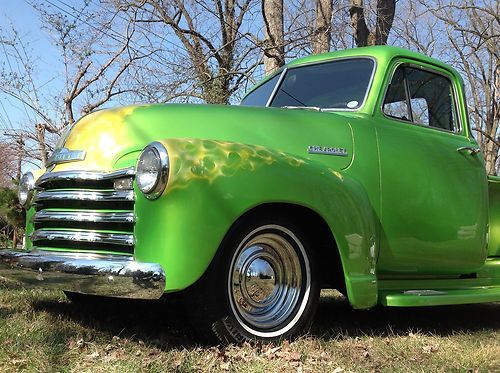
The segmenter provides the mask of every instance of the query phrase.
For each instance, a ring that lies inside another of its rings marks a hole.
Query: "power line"
[[[247,36],[248,35],[242,33],[232,25],[227,22],[226,20],[218,18],[222,21],[222,22],[228,26],[234,31],[241,36],[241,37],[246,39],[256,47],[259,48],[261,48],[261,46],[253,40]],[[198,4],[204,9],[210,13],[213,14],[212,10],[211,10],[208,8],[201,2],[196,1],[197,5]]]
[[[130,47],[134,52],[139,53],[139,49],[143,46],[138,46],[136,42],[131,39],[127,41],[127,38],[116,31],[109,29],[114,35],[111,35],[104,31],[91,24],[85,20],[80,20],[83,23],[111,38],[116,41],[121,42],[126,42],[135,45],[136,48]],[[170,65],[170,61],[169,61],[159,54],[157,57],[164,61],[166,63],[163,63],[150,56],[151,59],[156,62],[163,66],[167,67]],[[68,14],[77,20],[79,20],[73,13],[69,12],[54,4],[50,0],[46,0],[46,1],[65,13]],[[72,10],[78,12],[77,9],[61,0],[55,0]],[[187,53],[187,51],[181,47],[171,42],[169,43],[171,44]],[[122,20],[127,21],[126,19],[122,18]],[[134,22],[134,27],[137,26]],[[118,38],[123,40],[116,39]]]
[[[135,24],[138,28],[143,30],[172,45],[183,50],[189,54],[189,52],[185,48],[178,45],[156,33],[143,27],[139,24]],[[221,19],[222,21],[240,36],[250,41],[256,48],[262,48],[258,44],[246,35],[241,32],[232,25],[226,22],[225,20]],[[209,52],[209,54],[204,60],[204,62],[208,61],[210,58],[214,57],[216,52]],[[213,15],[213,12],[202,4],[202,3],[197,1],[196,3],[200,5],[204,9]],[[107,10],[105,7],[94,1],[90,0],[90,2],[102,9]],[[125,17],[118,15],[118,17],[124,21],[128,21]],[[218,50],[222,50],[221,46]],[[62,0],[56,0],[60,2]]]
[[[183,47],[177,44],[176,44],[160,35],[146,28],[135,22],[134,26],[155,36],[159,39],[164,41],[180,49],[189,54],[189,52]],[[232,25],[230,24],[224,19],[220,19],[223,23],[230,27],[233,31],[242,38],[246,39],[252,43],[255,47],[260,48],[259,44],[241,32]],[[217,49],[217,51],[211,52],[204,59],[203,63],[214,57],[218,50],[222,50],[223,46]],[[54,0],[77,12],[79,11],[70,5],[61,0]],[[54,4],[50,0],[46,0],[46,1],[67,14],[69,14],[73,17],[76,18],[72,13],[70,14],[65,10]],[[211,14],[214,13],[209,9],[202,3],[197,1],[196,3],[200,5],[204,9]],[[104,10],[108,10],[101,5],[96,3],[92,0],[89,0],[92,4]],[[128,20],[117,12],[117,17],[126,22],[130,21]],[[80,21],[84,23],[95,29],[96,27],[83,20]],[[161,56],[159,56],[170,65],[172,65],[170,61],[166,60]],[[111,36],[107,34],[103,31],[102,32],[116,40],[116,38]],[[150,58],[156,62],[159,62],[153,58]],[[118,37],[123,37],[122,35],[118,34]],[[132,40],[128,41],[135,44]],[[130,49],[137,51],[136,49],[132,48]],[[161,63],[160,63],[162,66],[167,66]],[[113,30],[110,31],[114,32]]]
[[[136,22],[135,21],[135,26],[140,29],[149,33],[155,36],[161,40],[164,41],[169,44],[173,45],[174,47],[182,49],[185,52],[189,54],[189,53],[184,47],[179,45],[152,31],[142,26]],[[89,2],[100,8],[104,10],[108,10],[104,6],[92,0]],[[122,20],[127,22],[128,21],[125,17],[118,14],[116,15]],[[56,0],[60,2],[62,1],[58,0]]]
[[[61,11],[66,14],[78,21],[79,20],[83,23],[95,30],[105,35],[119,43],[129,42],[129,48],[136,53],[140,54],[139,50],[132,46],[130,44],[136,44],[131,40],[127,40],[127,38],[115,32],[122,40],[119,39],[115,36],[108,33],[103,30],[98,28],[85,20],[81,20],[76,16],[72,13],[66,10],[55,4],[49,0],[45,0],[45,1]],[[149,57],[150,59],[163,66],[168,68],[169,61],[165,59],[161,56],[157,56],[167,62],[165,63],[161,62],[156,59],[151,55]],[[55,0],[63,4],[71,9],[76,10],[72,7],[59,0]],[[23,0],[27,3],[32,6],[27,0]]]
[[[7,60],[7,63],[9,67],[11,73],[14,74],[14,70],[13,70],[11,62],[4,43],[1,43]],[[23,108],[25,112],[27,117],[31,120],[33,120],[33,119],[27,109],[27,104],[21,98],[20,100],[23,105]],[[19,98],[23,97],[23,93],[20,87],[17,88]],[[17,69],[19,74],[22,75],[20,69],[18,61],[17,63]],[[8,94],[7,92],[4,93]],[[35,119],[36,121],[36,116]]]
[[[0,114],[0,116],[1,120],[5,127],[6,128],[13,128],[13,125],[11,120],[6,110],[2,99],[0,99],[0,105],[2,108],[5,114],[5,118],[4,116]]]

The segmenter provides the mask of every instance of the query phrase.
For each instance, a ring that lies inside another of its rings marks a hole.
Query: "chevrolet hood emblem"
[[[66,148],[55,149],[47,161],[47,167],[55,164],[71,162],[84,160],[86,155],[86,150],[70,150]]]

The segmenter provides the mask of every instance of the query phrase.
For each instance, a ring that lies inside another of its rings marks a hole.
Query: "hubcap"
[[[280,226],[266,226],[258,229],[250,234],[242,243],[234,255],[231,266],[229,288],[231,304],[237,318],[245,329],[256,335],[271,337],[275,335],[280,335],[293,326],[305,306],[309,292],[310,280],[309,265],[303,248],[300,242],[291,232]],[[302,254],[305,269],[307,273],[303,273],[303,267],[297,251]],[[267,230],[259,234],[258,230]]]

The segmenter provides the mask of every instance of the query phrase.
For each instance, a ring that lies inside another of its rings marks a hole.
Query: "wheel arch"
[[[316,256],[320,273],[320,284],[322,288],[334,288],[345,294],[346,289],[344,273],[344,269],[337,244],[333,234],[330,228],[322,216],[317,212],[310,208],[296,204],[281,202],[268,202],[256,206],[246,211],[235,221],[226,234],[226,236],[231,234],[240,225],[256,221],[265,216],[281,216],[289,218],[297,224],[305,224],[304,228]]]

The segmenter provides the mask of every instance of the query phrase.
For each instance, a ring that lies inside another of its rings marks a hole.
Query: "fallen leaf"
[[[96,351],[92,353],[85,356],[85,359],[88,360],[94,360],[99,357],[99,353]]]
[[[224,349],[220,350],[219,348],[217,351],[217,357],[223,360],[224,362],[228,360],[228,355],[227,357],[226,350]]]
[[[428,354],[435,352],[438,350],[438,346],[436,345],[427,345],[423,347],[423,353]]]
[[[156,348],[154,348],[152,349],[148,352],[149,357],[150,356],[154,356],[159,354],[160,352],[160,350]]]
[[[109,354],[107,354],[104,358],[105,361],[108,362],[114,361],[118,360],[120,356],[119,352],[115,351],[114,351]]]
[[[174,359],[172,364],[175,370],[176,369],[178,368],[182,365],[183,361],[182,357],[176,357],[178,358]]]
[[[340,373],[344,372],[344,369],[340,367],[338,367],[334,369],[333,372],[334,373]]]
[[[13,359],[11,362],[12,364],[17,365],[23,364],[27,362],[27,360],[25,359]]]
[[[277,354],[275,353],[281,350],[281,347],[279,346],[277,347],[265,349],[267,350],[264,353],[265,356],[268,357]]]

